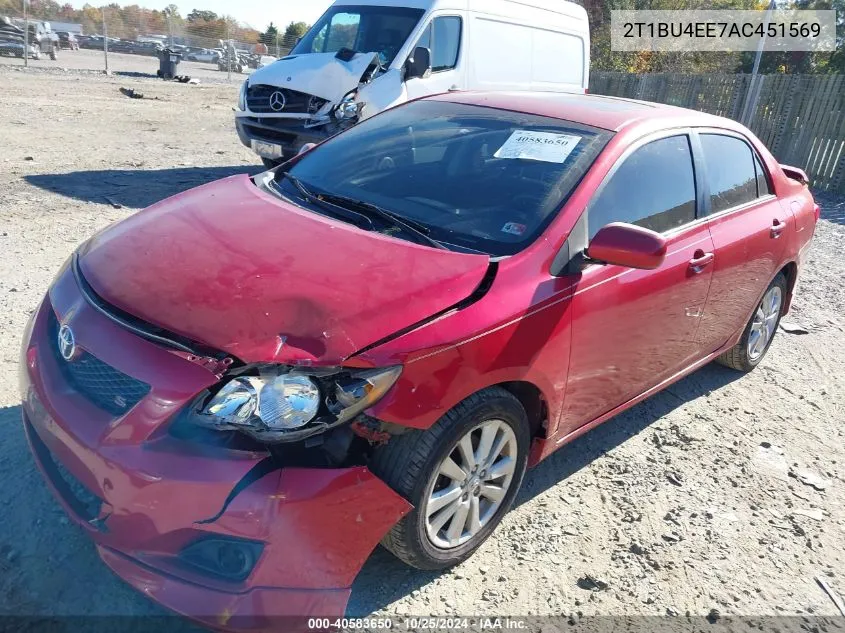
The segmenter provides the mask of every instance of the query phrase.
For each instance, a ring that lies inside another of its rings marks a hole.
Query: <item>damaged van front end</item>
[[[252,74],[242,86],[235,115],[236,128],[240,141],[266,160],[280,162],[300,152],[304,145],[321,142],[353,125],[370,114],[384,109],[399,99],[401,88],[398,71],[388,71],[381,63],[379,53],[358,53],[344,48],[337,53],[322,53],[288,56]],[[379,79],[376,92],[370,86],[375,79]],[[397,75],[392,83],[386,75]]]

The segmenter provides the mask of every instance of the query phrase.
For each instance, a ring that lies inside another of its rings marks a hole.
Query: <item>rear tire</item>
[[[510,508],[521,484],[526,469],[530,440],[529,424],[524,408],[511,392],[493,386],[466,399],[447,413],[427,431],[414,431],[394,437],[384,446],[376,450],[370,467],[373,472],[413,505],[414,509],[391,529],[382,541],[382,545],[406,564],[422,570],[440,570],[459,564],[471,556],[486,540]],[[460,445],[471,446],[471,459]]]
[[[783,273],[779,273],[768,287],[760,303],[748,323],[739,342],[732,348],[717,358],[717,362],[732,369],[743,372],[750,372],[762,361],[773,341],[779,325],[783,309],[783,304],[787,290],[787,282]]]

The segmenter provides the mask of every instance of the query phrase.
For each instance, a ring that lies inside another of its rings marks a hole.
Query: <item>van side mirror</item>
[[[416,78],[427,78],[432,73],[431,50],[425,47],[417,47],[414,51],[411,57],[409,57],[405,65],[405,80]]]
[[[667,249],[667,241],[661,234],[645,228],[625,223],[611,223],[601,229],[589,244],[586,255],[591,259],[599,262],[632,268],[649,270],[658,268],[665,260]]]

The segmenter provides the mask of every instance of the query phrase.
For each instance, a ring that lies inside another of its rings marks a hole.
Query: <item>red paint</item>
[[[807,187],[787,176],[763,145],[738,123],[680,109],[591,96],[454,93],[433,98],[550,115],[610,129],[617,132],[543,236],[519,254],[499,261],[494,283],[481,299],[390,339],[396,333],[468,298],[488,269],[487,257],[440,251],[373,234],[295,208],[259,191],[244,177],[234,177],[169,199],[96,236],[82,251],[81,267],[90,284],[105,300],[135,316],[225,352],[244,362],[306,363],[363,367],[403,364],[400,380],[367,414],[386,422],[425,430],[467,396],[492,385],[524,380],[540,392],[547,410],[545,436],[532,447],[531,462],[701,366],[735,343],[767,284],[783,269],[793,282],[812,237],[819,214]],[[281,469],[266,474],[240,492],[220,515],[234,486],[268,455],[262,451],[238,452],[180,439],[169,432],[175,416],[218,379],[219,366],[194,361],[142,339],[101,315],[87,303],[66,266],[25,331],[20,376],[27,432],[34,447],[42,444],[104,503],[105,532],[76,518],[97,542],[106,563],[131,584],[167,606],[216,628],[266,629],[285,616],[342,615],[352,581],[373,547],[410,506],[364,467],[341,469]],[[728,214],[705,219],[664,236],[616,227],[600,233],[589,254],[598,259],[626,254],[637,268],[590,263],[579,272],[551,277],[552,262],[604,178],[631,145],[651,133],[678,127],[724,128],[742,134],[755,145],[771,175],[774,196]],[[149,394],[125,416],[114,419],[68,387],[48,338],[47,323],[51,309],[74,330],[78,346],[120,371],[152,386]],[[180,566],[175,556],[187,544],[209,533],[263,542],[263,555],[250,577],[234,586]]]
[[[599,231],[590,243],[587,253],[589,257],[600,262],[640,269],[651,270],[659,267],[665,259],[667,250],[667,240],[661,235],[653,231],[637,226],[620,223],[613,223],[606,226]]]

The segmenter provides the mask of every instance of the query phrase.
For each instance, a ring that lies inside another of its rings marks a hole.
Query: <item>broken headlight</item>
[[[357,101],[357,92],[353,91],[345,96],[338,106],[335,109],[335,116],[338,121],[349,121],[359,117],[361,114],[366,104],[362,102]]]
[[[209,398],[204,399],[196,408],[191,418],[196,424],[222,431],[237,430],[267,443],[288,442],[306,438],[348,421],[380,400],[396,381],[401,373],[401,366],[383,369],[361,370],[344,368],[315,370],[311,372],[283,367],[265,367],[253,374],[246,374],[231,378]]]

